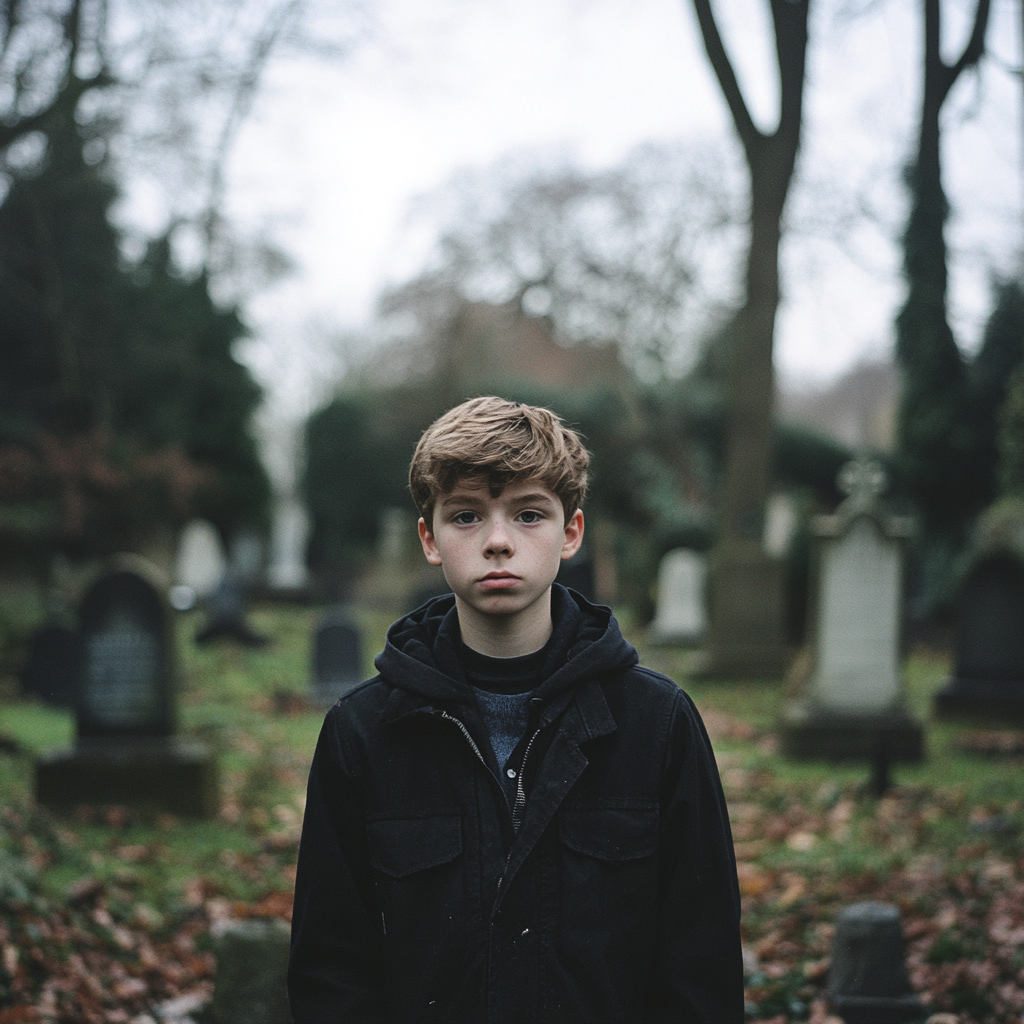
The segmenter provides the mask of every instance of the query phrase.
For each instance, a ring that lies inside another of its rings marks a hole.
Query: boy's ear
[[[581,545],[584,532],[584,519],[582,510],[577,509],[565,523],[565,539],[561,553],[561,560],[567,560],[577,553]]]
[[[438,566],[442,564],[441,554],[433,534],[422,516],[418,521],[418,532],[424,554],[429,564]]]

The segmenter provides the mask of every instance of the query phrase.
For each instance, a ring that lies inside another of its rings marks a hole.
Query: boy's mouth
[[[480,581],[480,585],[486,589],[502,589],[515,586],[519,581],[519,577],[506,571],[495,571],[485,575]]]

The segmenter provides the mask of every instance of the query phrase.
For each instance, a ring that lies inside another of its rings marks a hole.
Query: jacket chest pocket
[[[461,816],[457,814],[443,814],[424,817],[404,818],[392,818],[368,822],[367,829],[371,867],[392,879],[405,878],[451,862],[462,854]]]
[[[370,867],[373,871],[376,907],[383,934],[384,969],[388,1019],[416,1021],[436,1019],[437,1008],[445,1005],[446,993],[455,989],[458,979],[451,975],[464,963],[464,942],[459,939],[467,916],[467,885],[461,813],[455,812],[423,816],[391,817],[366,823]]]
[[[572,946],[614,943],[624,951],[634,944],[644,948],[652,931],[657,908],[659,815],[657,806],[563,808],[558,825],[559,875],[561,883],[561,927],[563,940]]]
[[[387,947],[393,948],[418,941],[427,929],[436,929],[438,923],[456,914],[464,915],[466,886],[461,815],[456,812],[426,816],[389,818],[367,822],[369,861],[374,873],[375,889]]]
[[[568,807],[562,813],[559,824],[559,838],[562,844],[579,854],[609,864],[633,861],[654,856],[657,848],[659,819],[657,806],[642,806],[626,808],[590,807]]]

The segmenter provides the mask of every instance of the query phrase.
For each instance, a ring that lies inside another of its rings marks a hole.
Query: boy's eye
[[[542,513],[534,510],[525,510],[518,514],[520,519],[524,524],[531,524],[539,522],[543,519]]]
[[[460,525],[472,525],[478,518],[476,513],[471,511],[464,511],[456,514],[453,518],[453,522]]]

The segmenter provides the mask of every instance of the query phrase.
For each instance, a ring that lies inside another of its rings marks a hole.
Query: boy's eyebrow
[[[478,505],[486,504],[489,499],[489,494],[485,491],[461,491],[457,490],[450,493],[439,502],[439,507],[447,507],[453,505]],[[547,504],[553,506],[558,504],[557,500],[543,491],[537,491],[517,496],[515,500],[516,504]]]

